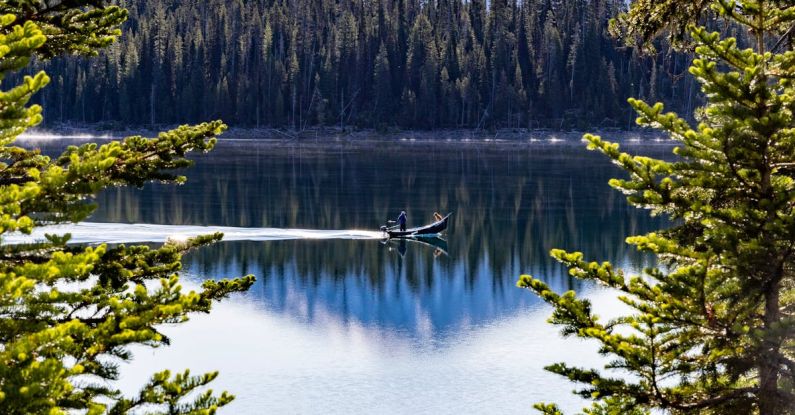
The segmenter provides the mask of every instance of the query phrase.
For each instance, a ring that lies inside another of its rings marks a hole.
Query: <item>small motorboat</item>
[[[382,226],[381,229],[390,238],[405,238],[424,237],[422,236],[430,237],[435,236],[442,232],[447,228],[448,220],[453,213],[450,213],[435,222],[424,226],[407,229],[405,231],[401,231],[398,225],[390,226]]]

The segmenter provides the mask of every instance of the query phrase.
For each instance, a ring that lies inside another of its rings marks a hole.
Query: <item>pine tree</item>
[[[671,45],[680,48],[687,44],[688,25],[704,21],[705,17],[714,18],[710,6],[714,0],[670,0],[666,1],[646,0],[639,0],[626,12],[620,14],[610,22],[610,30],[616,36],[623,39],[626,44],[633,46],[640,46],[647,51],[655,50],[654,40],[662,33],[666,33]]]
[[[570,268],[571,276],[603,284],[620,292],[620,298],[634,312],[607,322],[599,321],[590,302],[571,291],[561,295],[552,292],[545,282],[523,275],[517,285],[532,290],[555,308],[550,322],[564,326],[563,334],[598,340],[602,353],[612,358],[606,369],[618,369],[632,376],[614,376],[561,363],[547,369],[587,386],[578,393],[596,401],[590,413],[631,413],[662,409],[671,413],[772,414],[795,413],[795,181],[795,93],[793,52],[777,48],[795,22],[795,8],[782,2],[766,0],[714,0],[711,9],[728,24],[744,28],[755,41],[752,48],[741,48],[735,38],[722,39],[719,33],[691,26],[690,41],[698,48],[690,72],[700,83],[708,101],[696,128],[673,113],[664,113],[662,104],[649,105],[633,98],[630,103],[640,115],[638,123],[664,131],[680,144],[675,150],[678,160],[670,162],[621,153],[618,145],[587,134],[588,148],[600,151],[629,173],[629,180],[611,180],[610,185],[628,194],[629,203],[669,217],[674,225],[670,229],[628,238],[627,242],[658,257],[661,266],[645,270],[642,276],[628,276],[608,263],[586,262],[582,254],[554,250],[551,255]],[[631,13],[638,18],[655,10],[643,1]],[[560,413],[554,405],[536,405],[545,413]]]
[[[375,95],[375,100],[374,104],[373,115],[376,121],[380,123],[387,119],[394,108],[390,100],[392,89],[391,79],[392,77],[388,55],[385,45],[381,42],[378,53],[375,59],[374,80],[373,86]]]
[[[608,14],[625,6],[623,0],[607,0],[595,2],[446,0],[431,2],[420,0],[337,1],[323,0],[220,2],[181,2],[150,0],[131,9],[129,22],[124,25],[125,48],[102,53],[103,65],[96,60],[61,58],[43,62],[43,68],[56,78],[61,77],[67,90],[87,87],[81,83],[89,78],[94,84],[83,92],[65,97],[50,87],[37,96],[38,102],[58,102],[59,117],[47,117],[46,122],[79,120],[89,123],[112,121],[128,125],[198,121],[213,113],[242,126],[287,126],[299,129],[316,120],[370,127],[384,123],[410,128],[459,125],[466,127],[512,125],[517,114],[526,115],[534,124],[560,128],[555,119],[567,111],[580,114],[584,124],[603,121],[591,112],[608,86],[599,81],[601,65],[588,65],[603,58],[618,70],[619,98],[626,96],[632,83],[644,83],[653,65],[661,85],[675,85],[670,92],[659,95],[679,109],[687,105],[671,98],[693,82],[673,82],[673,75],[682,71],[663,57],[651,66],[641,57],[614,48],[607,34]],[[386,93],[390,102],[398,104],[403,96],[415,96],[416,104],[426,108],[449,101],[443,94],[454,89],[467,77],[472,91],[464,108],[399,119],[402,111],[390,111],[386,120],[371,115]],[[413,77],[406,76],[410,54],[424,63],[426,53],[410,45],[411,33],[418,34],[414,29],[427,28],[422,40],[435,44],[435,70],[415,64]],[[516,90],[515,61],[517,56],[527,98],[519,109],[516,101],[495,92],[504,75],[510,88]],[[381,43],[386,47],[392,90],[376,92],[374,88],[377,59]],[[447,69],[447,82],[426,80],[425,87],[438,92],[434,98],[422,91],[420,71],[439,79],[443,68]],[[628,109],[610,106],[606,117],[624,119]],[[319,117],[318,95],[327,101],[328,117]],[[579,21],[582,36],[572,36]]]
[[[98,146],[94,144],[71,146],[55,159],[12,144],[17,136],[42,121],[42,107],[28,104],[32,96],[47,85],[49,77],[41,71],[0,94],[0,286],[0,406],[3,414],[127,413],[143,409],[174,414],[210,414],[233,399],[231,394],[200,390],[215,378],[216,372],[194,377],[187,371],[172,376],[169,371],[157,372],[135,397],[124,397],[112,382],[118,378],[118,362],[131,360],[130,345],[164,346],[169,340],[157,330],[161,324],[185,322],[191,313],[209,311],[214,301],[250,287],[254,277],[219,281],[207,280],[198,292],[183,292],[177,277],[182,253],[218,240],[223,236],[215,234],[153,248],[145,246],[87,247],[68,245],[69,235],[47,235],[46,240],[24,245],[3,244],[2,237],[11,232],[29,233],[42,225],[82,221],[96,208],[90,201],[105,188],[129,185],[140,186],[151,180],[181,184],[185,179],[170,172],[191,165],[185,155],[192,151],[210,151],[225,127],[220,121],[193,126],[184,126],[150,139],[136,136]],[[0,80],[25,68],[32,58],[45,59],[67,53],[93,54],[114,42],[127,11],[95,0],[60,2],[61,3],[21,1],[0,1]]]

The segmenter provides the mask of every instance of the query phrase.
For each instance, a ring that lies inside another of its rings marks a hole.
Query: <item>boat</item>
[[[448,220],[453,213],[449,213],[440,220],[424,226],[407,229],[405,231],[401,231],[398,225],[392,226],[382,226],[381,229],[389,238],[409,238],[422,237],[424,236],[429,237],[438,235],[446,229],[448,224]]]

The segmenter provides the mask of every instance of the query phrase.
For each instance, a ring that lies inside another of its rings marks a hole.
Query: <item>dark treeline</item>
[[[625,0],[298,0],[202,1],[154,0],[143,2],[119,1],[131,10],[131,19],[124,27],[124,41],[114,45],[98,59],[64,58],[42,64],[55,81],[39,98],[47,103],[47,122],[116,122],[124,124],[170,124],[220,118],[235,125],[301,128],[317,125],[420,128],[491,127],[629,127],[634,117],[624,100],[630,96],[675,103],[671,109],[691,112],[697,86],[683,76],[690,59],[678,53],[665,53],[643,58],[630,49],[623,49],[607,32],[607,21],[624,7]]]

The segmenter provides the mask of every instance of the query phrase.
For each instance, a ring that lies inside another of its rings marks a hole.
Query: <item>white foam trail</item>
[[[104,134],[71,133],[59,134],[42,131],[28,131],[18,136],[17,139],[21,141],[52,141],[65,139],[72,140],[104,140],[116,137],[110,135]]]
[[[44,234],[52,234],[61,235],[69,233],[73,236],[69,243],[89,244],[102,243],[140,243],[149,242],[160,243],[170,240],[184,240],[192,237],[220,232],[224,234],[224,241],[266,241],[308,239],[381,239],[384,233],[377,231],[353,230],[321,230],[270,228],[254,228],[207,226],[175,225],[106,223],[80,222],[82,223],[50,226],[36,228],[31,235],[26,235],[15,233],[3,236],[3,242],[9,244],[31,243],[44,240]]]

